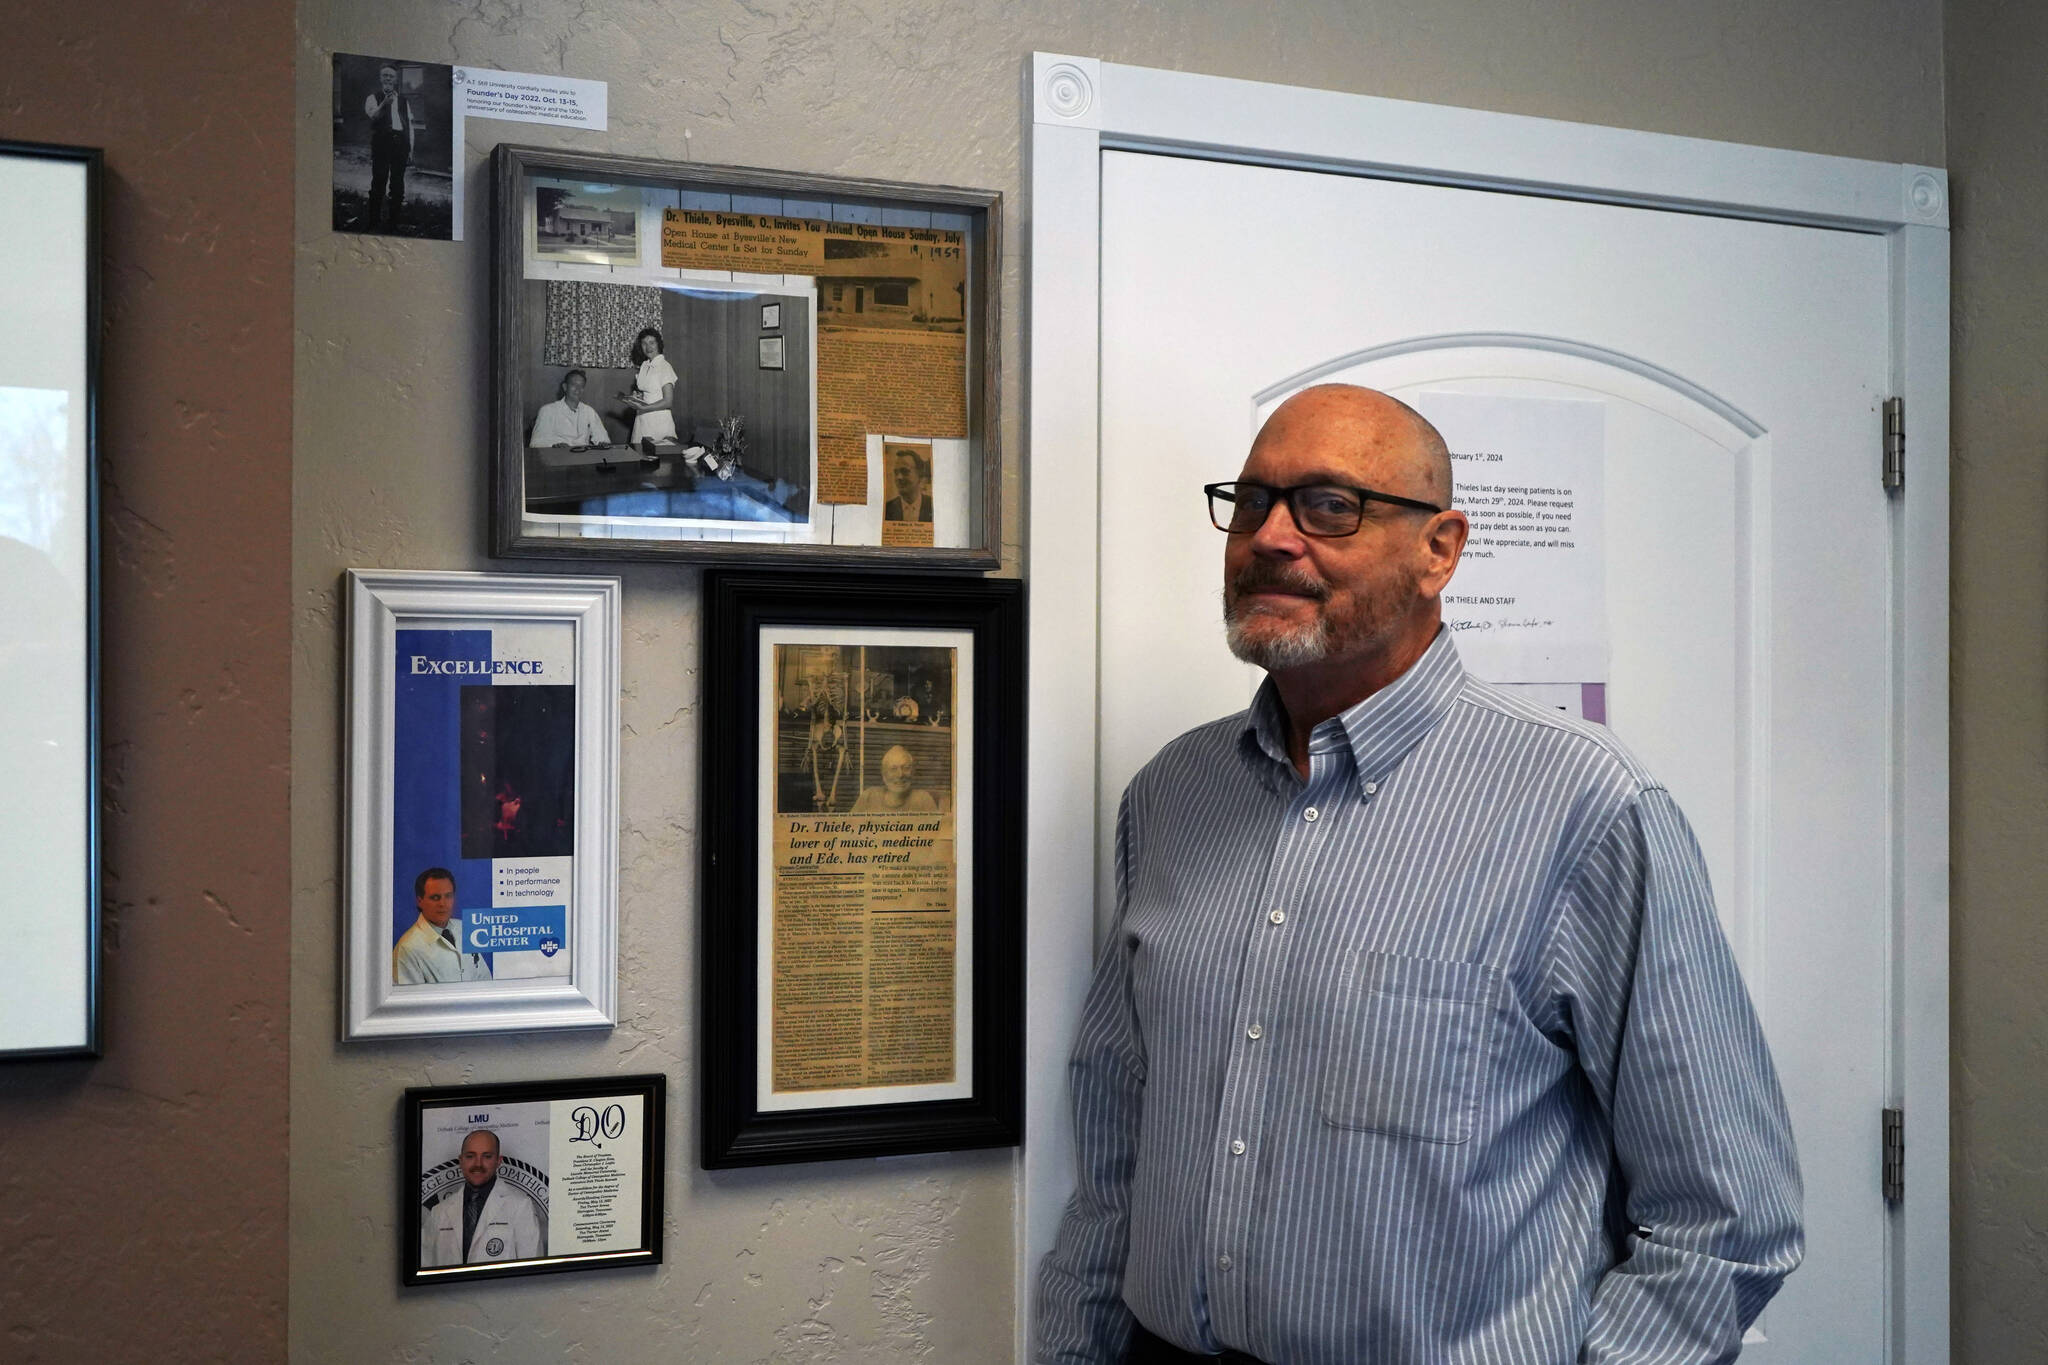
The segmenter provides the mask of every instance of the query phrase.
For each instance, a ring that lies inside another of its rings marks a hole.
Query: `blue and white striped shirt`
[[[1269,681],[1249,711],[1194,730],[1168,745],[1129,785],[1118,820],[1116,924],[1088,997],[1071,1067],[1079,1184],[1039,1279],[1037,1362],[1118,1362],[1137,1316],[1155,1333],[1200,1353],[1235,1348],[1277,1365],[1693,1365],[1734,1359],[1744,1330],[1801,1257],[1800,1186],[1788,1119],[1764,1039],[1716,917],[1699,848],[1670,797],[1607,732],[1525,704],[1465,675],[1447,630],[1403,677],[1312,732],[1307,781],[1287,762],[1284,715]]]

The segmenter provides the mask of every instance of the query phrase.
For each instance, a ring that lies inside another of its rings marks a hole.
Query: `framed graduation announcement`
[[[1000,260],[1000,197],[996,192],[669,162],[502,145],[494,150],[494,528],[497,553],[991,570],[1000,560],[996,263]],[[899,442],[915,447],[917,459],[898,458]]]
[[[406,1285],[661,1263],[664,1208],[665,1076],[649,1074],[406,1090],[402,1104],[400,1187],[400,1277]]]
[[[1023,657],[1021,584],[951,576],[712,572],[705,581],[704,891],[702,899],[703,1165],[712,1167],[1007,1145],[1017,1142],[1021,1112]]]

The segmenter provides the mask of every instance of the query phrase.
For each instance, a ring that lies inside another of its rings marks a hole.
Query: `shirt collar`
[[[1310,735],[1310,751],[1341,744],[1351,751],[1356,782],[1378,782],[1440,722],[1462,689],[1466,676],[1450,629],[1442,627],[1422,657],[1395,680],[1338,715],[1320,723]],[[1278,692],[1270,676],[1261,685],[1247,716],[1241,743],[1245,755],[1271,787],[1282,770],[1293,771],[1287,750],[1288,722]]]

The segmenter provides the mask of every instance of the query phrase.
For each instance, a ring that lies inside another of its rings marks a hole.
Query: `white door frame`
[[[1100,180],[1104,150],[1138,150],[1869,231],[1888,238],[1891,266],[1892,392],[1903,396],[1910,443],[1905,491],[1890,504],[1894,634],[1890,677],[1866,680],[1888,694],[1897,786],[1891,794],[1888,1095],[1912,1117],[1906,1194],[1888,1215],[1890,1362],[1943,1365],[1949,1360],[1948,1026],[1948,566],[1949,240],[1946,172],[1937,168],[1850,159],[1106,63],[1090,58],[1034,53],[1029,138],[1027,573],[1030,591],[1026,1137],[1019,1177],[1017,1227],[1018,1359],[1028,1344],[1034,1275],[1073,1183],[1073,1158],[1064,1064],[1093,962],[1096,915],[1092,847],[1096,829]],[[1873,424],[1871,477],[1878,478],[1880,434]]]

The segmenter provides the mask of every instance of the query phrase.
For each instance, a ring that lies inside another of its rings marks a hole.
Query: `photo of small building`
[[[948,260],[928,254],[922,244],[863,242],[834,237],[827,239],[818,284],[820,325],[858,327],[906,327],[939,332],[964,332],[965,303],[963,267],[957,255]]]
[[[537,180],[534,191],[535,252],[542,258],[605,264],[636,264],[639,256],[638,218],[641,194],[637,188]]]

